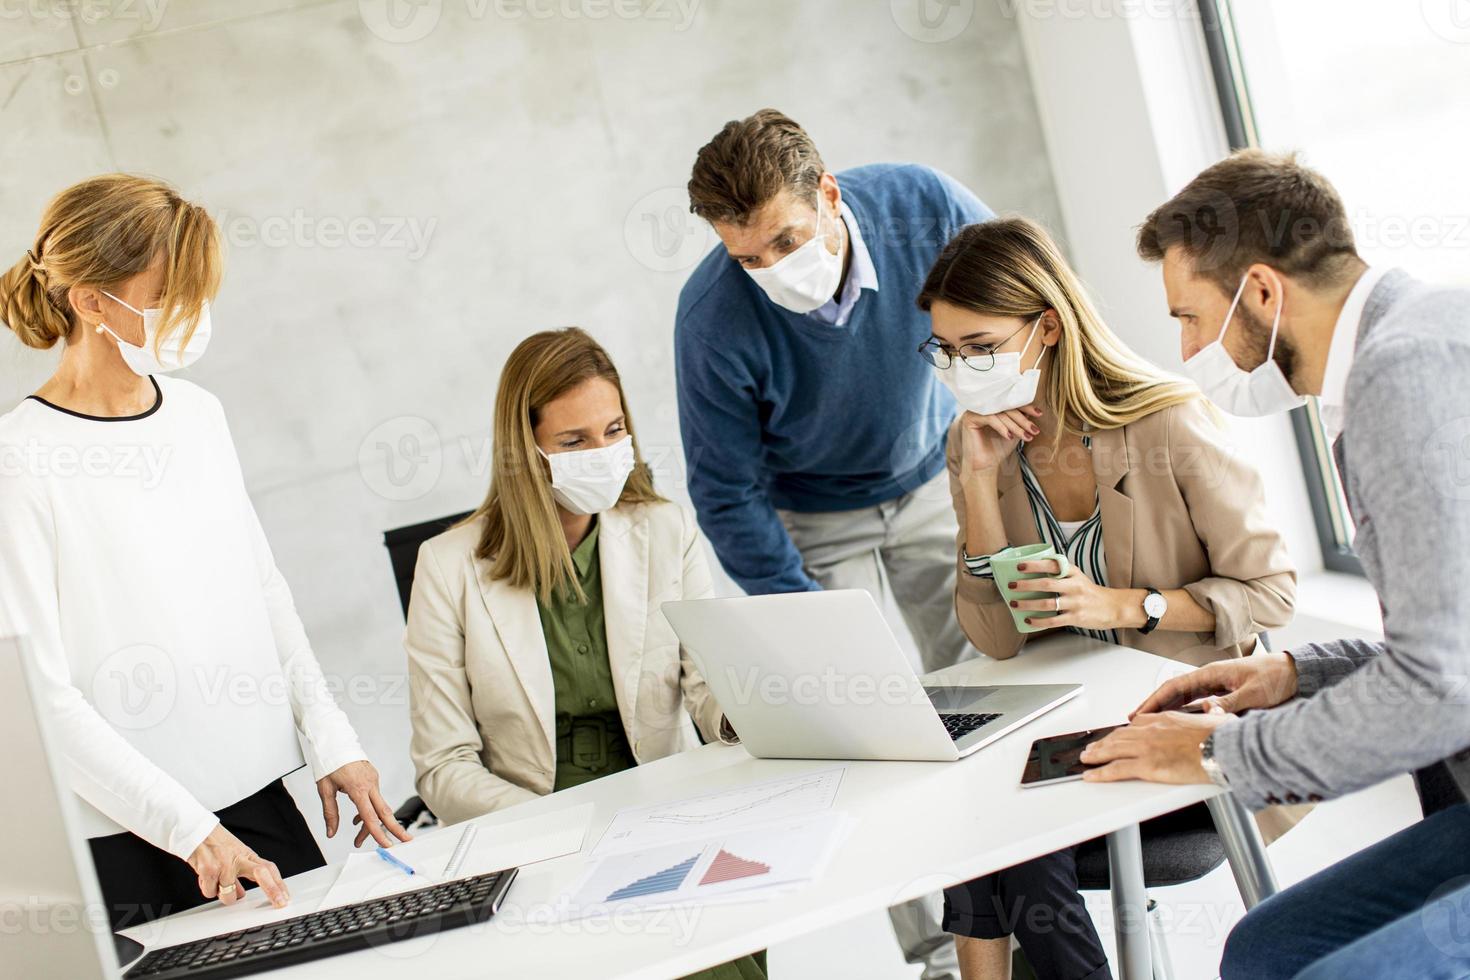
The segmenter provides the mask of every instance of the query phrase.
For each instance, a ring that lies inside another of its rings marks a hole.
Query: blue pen
[[[380,846],[376,849],[379,857],[410,875],[415,875],[417,872],[411,866],[392,855],[387,849]]]

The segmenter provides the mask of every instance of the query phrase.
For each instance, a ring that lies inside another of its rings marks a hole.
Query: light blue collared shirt
[[[839,327],[845,325],[860,296],[861,291],[866,288],[876,292],[879,286],[875,268],[861,234],[857,219],[844,201],[840,206],[840,215],[847,229],[851,260],[846,281],[840,297],[830,300],[809,315],[825,323]]]

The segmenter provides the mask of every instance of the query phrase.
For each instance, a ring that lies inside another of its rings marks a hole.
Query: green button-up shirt
[[[599,526],[596,521],[571,556],[587,602],[578,602],[574,596],[557,594],[548,602],[537,601],[553,677],[557,740],[557,753],[554,791],[559,791],[636,765],[618,712],[606,637],[598,544]],[[766,980],[765,951],[691,975],[687,980]]]
[[[619,715],[607,645],[598,545],[599,527],[597,522],[571,555],[586,602],[579,602],[574,595],[557,593],[549,602],[537,601],[553,677],[557,743],[557,761],[554,789],[560,790],[636,765]]]

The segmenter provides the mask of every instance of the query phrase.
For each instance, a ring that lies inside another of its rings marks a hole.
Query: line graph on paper
[[[837,766],[664,803],[619,810],[591,854],[595,856],[665,844],[671,841],[718,834],[771,821],[831,809],[847,767]]]

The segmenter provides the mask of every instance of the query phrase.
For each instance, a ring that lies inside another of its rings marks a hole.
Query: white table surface
[[[1181,671],[1181,665],[1147,654],[1068,635],[1032,644],[1011,661],[974,660],[928,678],[991,683],[1083,683],[1079,696],[963,760],[950,763],[850,762],[834,806],[851,814],[856,824],[819,880],[790,894],[755,902],[554,922],[557,899],[585,873],[586,857],[618,808],[666,801],[832,766],[831,760],[754,760],[739,746],[708,745],[503,811],[492,817],[496,824],[591,801],[596,807],[582,853],[523,868],[498,915],[485,923],[271,972],[271,979],[322,978],[452,980],[493,977],[669,979],[925,894],[1207,799],[1219,791],[1210,786],[1177,787],[1139,783],[1090,784],[1077,782],[1023,789],[1018,781],[1034,738],[1120,722],[1165,677]],[[182,920],[218,913],[214,904],[125,932],[151,948],[179,941]],[[310,912],[335,879],[337,865],[289,879],[295,909]],[[236,908],[228,928],[241,928]]]

